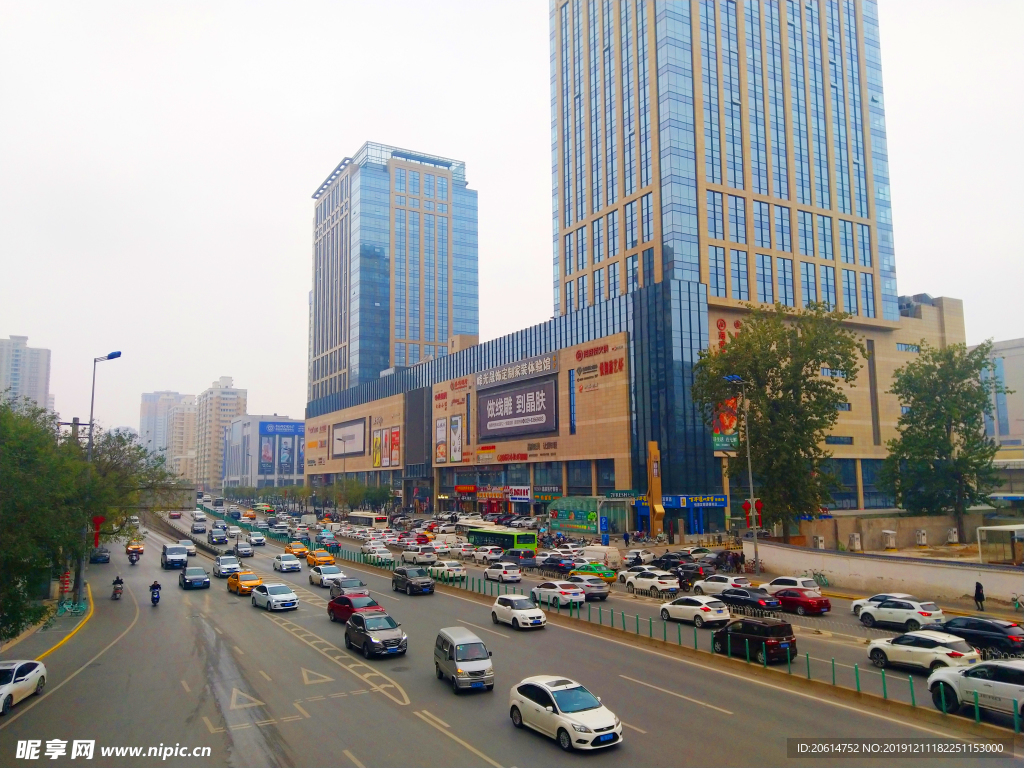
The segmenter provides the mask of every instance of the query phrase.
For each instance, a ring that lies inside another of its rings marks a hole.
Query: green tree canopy
[[[819,304],[797,311],[778,304],[771,308],[753,307],[740,332],[730,335],[725,348],[703,351],[694,371],[693,400],[702,407],[710,425],[720,404],[742,409],[737,386],[726,381],[724,376],[737,375],[744,380],[749,412],[749,429],[739,417],[739,451],[729,458],[729,476],[745,486],[748,439],[757,495],[764,503],[764,523],[782,522],[785,536],[788,540],[789,524],[803,514],[812,513],[830,501],[835,479],[823,467],[832,454],[823,447],[825,437],[838,420],[838,405],[847,402],[845,387],[854,385],[866,352],[857,335],[842,322],[850,316]]]
[[[884,464],[880,479],[883,487],[895,496],[897,503],[908,511],[919,514],[953,514],[956,520],[960,541],[964,541],[963,517],[968,507],[986,502],[988,494],[999,482],[992,461],[998,449],[996,443],[985,435],[984,420],[993,413],[993,394],[1010,392],[992,376],[992,342],[988,341],[969,351],[963,343],[934,348],[922,341],[918,357],[897,370],[891,391],[906,408],[897,425],[898,437],[888,442],[889,455]]]

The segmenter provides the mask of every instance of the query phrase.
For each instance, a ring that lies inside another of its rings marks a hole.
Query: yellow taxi
[[[256,519],[256,514],[253,510],[249,509],[242,510],[242,517],[249,519]]]
[[[597,577],[608,583],[612,583],[616,580],[617,576],[615,571],[597,563],[590,563],[573,570],[568,574],[571,576],[588,576]]]
[[[328,551],[321,549],[320,549],[309,552],[306,557],[307,563],[310,567],[325,565],[335,565],[335,558]]]
[[[284,551],[285,554],[291,554],[297,557],[306,557],[309,553],[308,548],[300,542],[291,542],[285,546]]]
[[[253,588],[262,584],[262,578],[250,571],[242,571],[233,573],[228,577],[227,584],[227,591],[234,592],[239,595],[247,595],[251,593]]]
[[[130,554],[134,552],[140,555],[144,554],[144,544],[142,540],[138,539],[133,539],[128,542],[126,546],[126,555]]]

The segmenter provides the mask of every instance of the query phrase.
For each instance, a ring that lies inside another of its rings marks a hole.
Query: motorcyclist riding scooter
[[[129,561],[132,566],[136,565],[140,557],[137,552],[132,551],[128,556]]]
[[[120,598],[122,594],[123,590],[123,581],[119,573],[112,583],[113,586],[112,599],[116,600]]]
[[[149,587],[151,594],[151,601],[154,606],[158,604],[160,598],[160,594],[161,586],[158,581],[154,581]]]

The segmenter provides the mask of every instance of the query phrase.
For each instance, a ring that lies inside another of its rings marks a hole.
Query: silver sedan
[[[586,600],[606,600],[610,593],[610,586],[600,578],[591,576],[583,576],[578,575],[568,577],[568,581],[583,590]]]

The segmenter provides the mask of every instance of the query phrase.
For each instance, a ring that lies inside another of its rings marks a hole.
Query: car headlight
[[[573,723],[572,726],[574,730],[580,733],[590,733],[593,731],[584,725]]]
[[[403,633],[401,640],[403,642],[407,642],[408,639],[407,634]]]
[[[382,641],[378,639],[371,637],[371,642],[374,644],[381,644]]]
[[[616,716],[614,719],[614,723],[617,728],[620,724],[620,721],[618,717]]]
[[[467,677],[469,673],[466,671],[458,667],[457,672],[457,676],[462,677]]]

